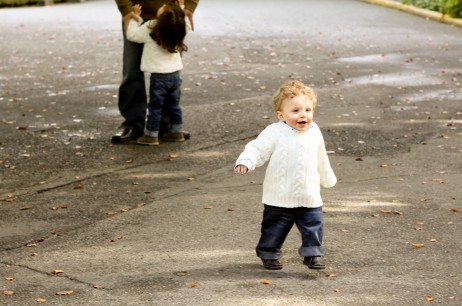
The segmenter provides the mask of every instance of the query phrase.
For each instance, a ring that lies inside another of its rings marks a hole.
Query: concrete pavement
[[[113,1],[93,1],[84,3],[0,11],[5,27],[0,32],[2,51],[0,96],[2,123],[0,127],[1,176],[0,201],[0,304],[14,305],[256,305],[459,305],[462,291],[461,245],[461,108],[460,29],[358,1],[311,1],[267,4],[256,1],[246,2],[247,11],[232,1],[202,1],[196,16],[196,32],[189,39],[190,50],[185,56],[183,103],[187,125],[193,136],[184,144],[164,144],[154,149],[135,145],[113,146],[108,141],[120,122],[116,105],[121,53],[119,18]],[[332,163],[339,180],[337,187],[324,191],[326,270],[314,271],[303,266],[297,252],[300,236],[293,230],[284,246],[283,271],[265,271],[253,250],[259,235],[262,206],[260,202],[264,168],[242,177],[232,173],[234,160],[247,142],[273,119],[270,98],[276,86],[291,76],[311,84],[320,95],[316,120],[323,130]],[[31,53],[31,44],[41,52]]]

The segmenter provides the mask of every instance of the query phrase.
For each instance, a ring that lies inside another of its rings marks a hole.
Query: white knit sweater
[[[151,29],[157,21],[155,20],[151,20],[144,23],[132,19],[129,23],[126,34],[128,40],[139,43],[143,43],[144,45],[141,61],[141,70],[148,73],[170,73],[182,70],[183,68],[182,58],[179,52],[171,53],[159,46],[150,36]],[[188,32],[190,28],[189,21],[186,18],[187,30]]]
[[[283,122],[278,122],[270,125],[263,130],[255,140],[249,142],[236,161],[236,165],[244,165],[251,171],[262,165],[269,160],[263,185],[263,193],[262,202],[267,205],[290,208],[299,207],[319,207],[323,205],[320,190],[321,186],[327,188],[332,187],[336,184],[337,179],[331,167],[327,154],[322,134],[317,124],[313,122],[310,128],[305,131],[297,131]]]

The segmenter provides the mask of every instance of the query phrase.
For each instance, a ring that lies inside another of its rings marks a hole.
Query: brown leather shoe
[[[162,140],[170,142],[184,142],[185,140],[184,134],[180,132],[181,133],[177,133],[167,132],[162,138]]]
[[[142,137],[138,138],[137,143],[143,145],[159,145],[159,142],[158,137],[149,136],[147,135],[143,135]]]
[[[261,259],[265,268],[271,270],[279,270],[283,267],[281,263],[278,259]]]
[[[317,256],[313,257],[305,257],[303,261],[303,263],[311,269],[325,269],[325,264],[321,256]]]

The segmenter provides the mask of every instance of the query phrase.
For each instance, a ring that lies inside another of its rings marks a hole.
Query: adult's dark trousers
[[[263,259],[279,259],[283,256],[281,249],[286,238],[295,223],[301,235],[302,240],[302,244],[299,249],[299,255],[303,257],[325,256],[325,251],[322,245],[323,233],[323,216],[322,207],[312,208],[303,207],[289,208],[272,206],[264,204],[263,218],[261,226],[261,236],[256,248],[257,256]]]
[[[147,108],[147,98],[144,72],[140,68],[142,52],[143,52],[143,44],[135,43],[127,40],[125,32],[123,30],[123,64],[122,81],[119,88],[119,103],[118,101],[119,110],[124,120],[121,127],[130,129],[136,133],[141,134],[143,133]]]

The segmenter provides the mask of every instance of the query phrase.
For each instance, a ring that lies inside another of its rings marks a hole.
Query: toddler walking
[[[190,24],[183,11],[176,1],[171,1],[159,8],[157,18],[143,23],[141,16],[141,5],[134,5],[126,34],[128,40],[144,44],[141,62],[141,70],[151,74],[150,81],[148,112],[144,135],[137,140],[137,144],[148,145],[159,145],[159,133],[163,113],[168,113],[170,130],[163,135],[162,140],[179,142],[184,141],[182,110],[180,106],[181,86],[182,81],[180,73],[183,67],[181,52],[187,51],[187,47],[183,42]]]
[[[262,200],[264,204],[263,219],[261,225],[261,236],[256,248],[257,255],[262,261],[265,268],[273,270],[283,269],[280,260],[282,253],[281,248],[287,236],[295,223],[301,235],[302,243],[298,253],[304,258],[303,263],[311,269],[325,269],[323,258],[325,251],[322,244],[323,234],[323,219],[322,202],[320,191],[321,186],[327,188],[332,187],[336,184],[337,179],[331,167],[327,154],[322,134],[318,126],[313,120],[314,113],[317,103],[317,98],[313,90],[298,81],[290,81],[280,87],[273,99],[274,109],[279,122],[271,124],[264,129],[255,140],[249,142],[238,158],[235,165],[235,173],[244,174],[249,172],[269,161],[264,179]]]

